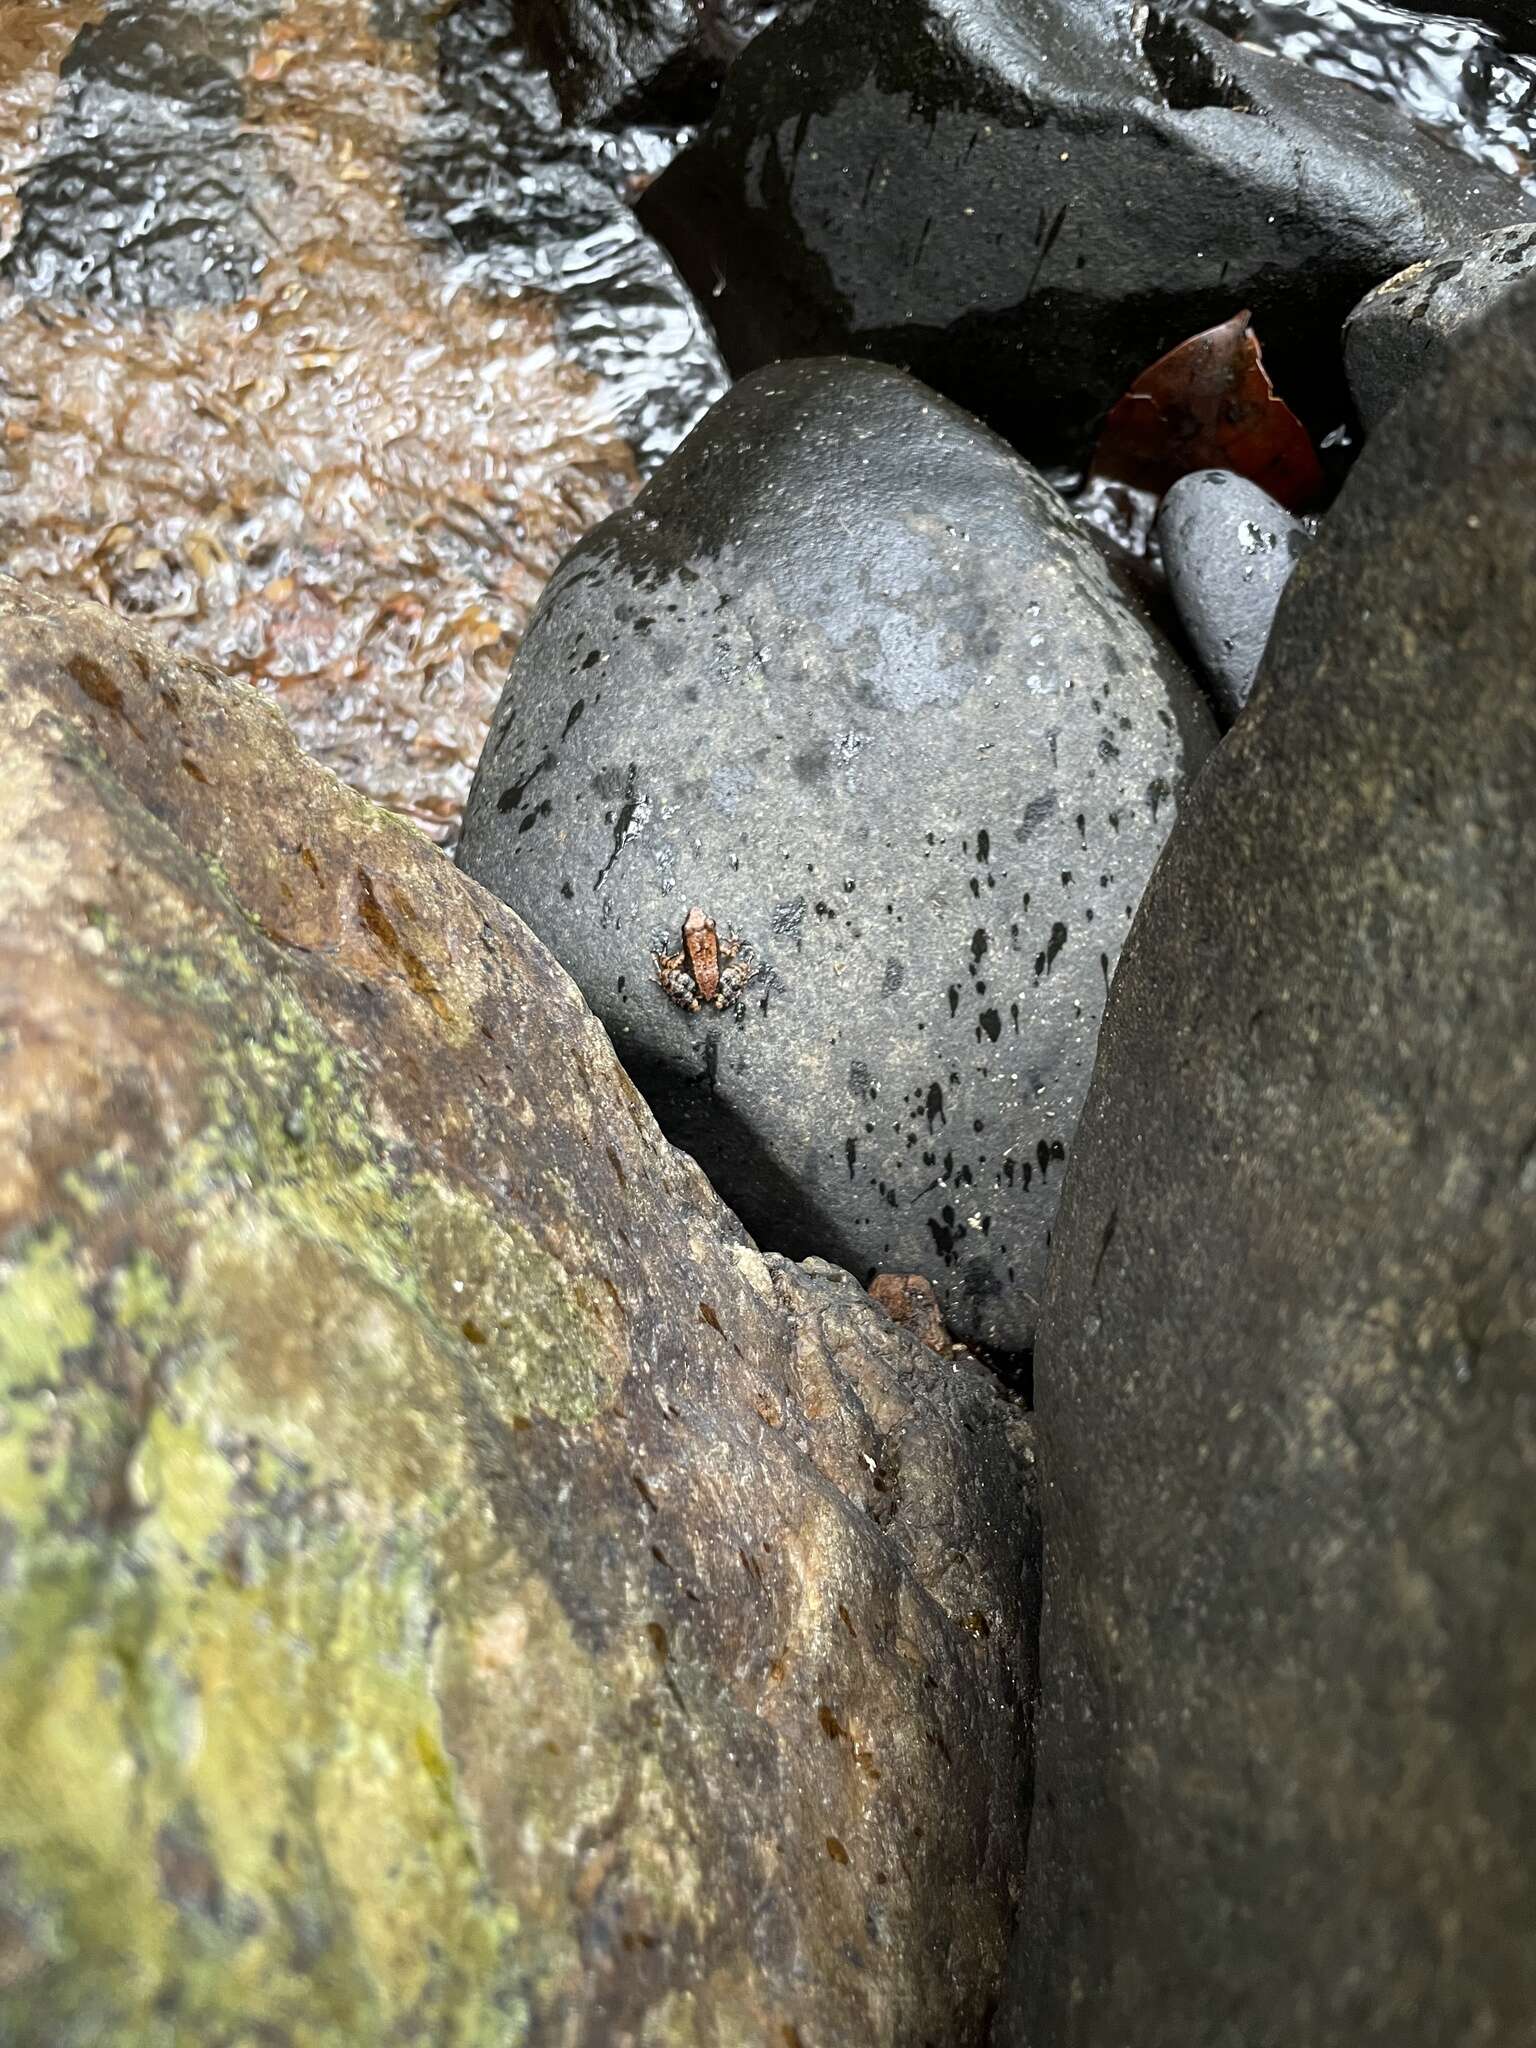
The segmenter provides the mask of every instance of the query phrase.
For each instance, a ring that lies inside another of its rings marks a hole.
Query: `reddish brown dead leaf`
[[[1225,323],[1194,336],[1160,358],[1136,380],[1107,418],[1089,473],[1161,495],[1183,475],[1202,469],[1225,468],[1251,479],[1289,509],[1300,510],[1317,496],[1322,484],[1322,472],[1306,430],[1276,394],[1263,365],[1261,349],[1246,309]]]

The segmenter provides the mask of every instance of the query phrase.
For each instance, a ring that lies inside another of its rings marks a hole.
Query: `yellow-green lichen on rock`
[[[256,2048],[893,2042],[978,2040],[1006,1951],[1027,1793],[1034,1648],[1027,1427],[985,1378],[922,1353],[839,1275],[761,1259],[689,1164],[665,1146],[568,981],[519,924],[416,835],[307,764],[262,701],[106,618],[0,584],[0,764],[16,793],[0,847],[0,2040],[20,2048]]]

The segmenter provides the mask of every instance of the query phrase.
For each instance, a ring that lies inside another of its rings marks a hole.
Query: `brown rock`
[[[0,583],[0,1501],[0,2039],[61,2047],[227,2040],[347,2044],[979,2042],[1004,1958],[1028,1796],[1034,1581],[1028,1424],[967,1361],[937,1363],[833,1269],[762,1258],[686,1159],[668,1148],[568,979],[522,926],[416,833],[307,762],[269,705],[108,617]]]
[[[937,1294],[932,1282],[924,1276],[916,1274],[877,1273],[870,1279],[868,1292],[894,1322],[904,1327],[930,1350],[943,1353],[951,1348]]]

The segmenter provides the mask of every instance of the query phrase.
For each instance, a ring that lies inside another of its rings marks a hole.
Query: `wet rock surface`
[[[1511,10],[1524,17],[1524,37],[1512,37],[1510,49],[1470,4],[1442,12],[1382,0],[1176,0],[1177,11],[1198,15],[1225,31],[1394,105],[1424,131],[1438,136],[1466,156],[1532,186],[1536,139],[1536,64],[1520,51],[1536,49],[1526,0],[1511,0]],[[1489,0],[1485,20],[1493,24],[1502,0]]]
[[[0,1698],[0,2036],[19,2043],[360,2042],[979,2042],[998,1979],[1028,1798],[1033,1579],[1029,1425],[966,1360],[934,1358],[836,1272],[764,1258],[651,1120],[569,982],[525,929],[421,838],[305,761],[272,707],[90,607],[69,606],[0,584],[0,751],[7,794],[0,882],[0,1514],[6,1683]]]
[[[736,64],[710,127],[643,196],[640,213],[669,246],[709,311],[735,369],[787,354],[857,352],[900,363],[984,417],[1037,459],[1077,461],[1129,380],[1166,348],[1249,307],[1278,387],[1316,425],[1333,426],[1343,402],[1334,337],[1351,304],[1390,272],[1533,211],[1517,183],[1458,159],[1385,105],[1192,20],[1124,0],[1059,0],[1025,11],[982,0],[826,0],[776,22]]]
[[[1485,22],[1505,40],[1511,49],[1536,53],[1536,21],[1524,0],[1465,0],[1465,5],[1457,10]]]
[[[767,1246],[932,1278],[954,1334],[1012,1351],[1030,1343],[1050,1222],[1110,975],[1140,891],[1213,728],[1193,681],[1124,596],[1054,494],[995,437],[896,370],[836,361],[782,366],[739,384],[635,502],[574,550],[551,583],[504,696],[466,813],[459,860],[529,922],[572,973],[660,1118]],[[652,955],[674,952],[695,905],[754,954],[758,970],[738,1002],[688,1011],[659,988]]]
[[[1481,238],[1476,244],[1439,262],[1416,266],[1378,286],[1352,313],[1345,329],[1345,355],[1352,392],[1365,426],[1373,429],[1440,357],[1449,338],[1484,313],[1536,271],[1536,227],[1515,226]]]
[[[566,120],[580,123],[601,122],[630,110],[693,119],[707,112],[722,78],[742,48],[777,13],[777,0],[762,6],[751,0],[616,0],[534,0],[519,11],[519,26],[532,54],[547,71]]]
[[[1165,572],[1180,621],[1197,656],[1220,723],[1228,727],[1246,705],[1283,590],[1308,541],[1308,528],[1254,483],[1227,470],[1205,470],[1178,480],[1164,498],[1156,526]]]
[[[1536,976],[1527,909],[1536,892],[1535,504],[1525,483],[1536,451],[1536,296],[1528,285],[1458,343],[1374,439],[1286,593],[1253,705],[1205,771],[1158,867],[1122,960],[1058,1223],[1036,1371],[1047,1485],[1046,1695],[1018,1982],[1000,2040],[1181,2048],[1189,2041],[1450,2044],[1529,2040],[1536,1992],[1528,1716],[1535,1544],[1536,1077],[1529,1051]]]
[[[452,834],[505,669],[545,576],[573,538],[626,498],[724,383],[699,312],[620,196],[632,164],[616,141],[547,137],[555,112],[488,0],[452,12],[351,0],[211,8],[161,0],[23,14],[0,48],[0,364],[0,559],[27,583],[95,597],[158,628],[173,643],[271,691],[316,758],[442,837]]]

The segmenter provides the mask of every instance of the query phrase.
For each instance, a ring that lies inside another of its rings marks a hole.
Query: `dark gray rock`
[[[1030,1342],[1048,1231],[1110,975],[1134,906],[1212,728],[1199,691],[1127,600],[1056,496],[995,437],[900,373],[859,363],[792,364],[751,377],[723,400],[631,508],[605,522],[567,558],[543,597],[492,727],[467,810],[460,862],[528,920],[573,975],[670,1134],[694,1154],[762,1243],[934,1279],[955,1333],[1013,1350]],[[651,951],[675,946],[692,904],[751,945],[763,969],[738,1007],[686,1014],[657,987]]]
[[[1536,53],[1536,13],[1528,0],[1458,0],[1454,8],[1441,10],[1468,15],[1485,22],[1499,33],[1512,50]]]
[[[1363,93],[1227,38],[1211,26],[1118,0],[819,0],[781,17],[739,60],[708,130],[643,196],[641,216],[671,249],[714,320],[733,369],[792,354],[855,352],[899,363],[988,420],[1034,458],[1079,459],[1105,413],[1141,369],[1177,342],[1251,306],[1279,389],[1328,427],[1344,400],[1335,335],[1351,304],[1392,271],[1534,211],[1514,181],[1464,162]]]
[[[775,15],[776,5],[756,5],[753,0],[530,0],[519,10],[518,26],[532,53],[546,69],[566,120],[595,123],[639,113],[653,118],[670,114],[685,119],[705,111],[725,72],[747,41]]]
[[[1047,1473],[1043,1747],[1016,1985],[998,2040],[1086,2048],[1259,2048],[1305,2041],[1312,2048],[1469,2048],[1536,2041],[1536,1751],[1528,1739],[1536,1645],[1536,966],[1536,577],[1536,291],[1526,287],[1465,338],[1367,449],[1286,593],[1252,706],[1205,771],[1147,892],[1120,967],[1058,1223],[1035,1371]]]
[[[1485,235],[1470,247],[1439,262],[1415,265],[1372,290],[1349,317],[1344,334],[1347,371],[1358,410],[1367,428],[1373,429],[1443,351],[1448,338],[1468,322],[1477,319],[1536,270],[1536,225],[1516,225]]]
[[[1198,657],[1221,724],[1228,727],[1246,705],[1282,592],[1307,542],[1308,528],[1254,483],[1227,470],[1195,471],[1176,482],[1165,497],[1156,525],[1170,588],[1181,621]]]

